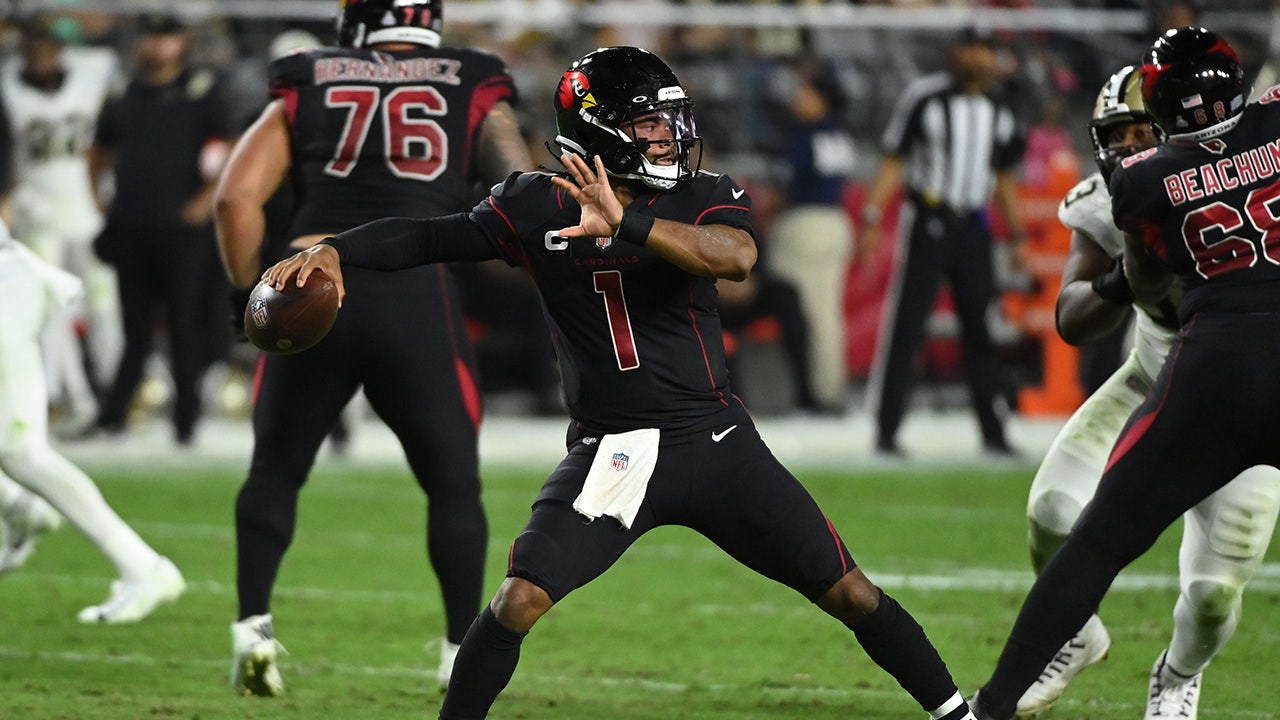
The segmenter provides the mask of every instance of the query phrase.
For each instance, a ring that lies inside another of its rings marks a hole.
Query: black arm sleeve
[[[475,221],[466,212],[452,215],[421,219],[409,218],[387,218],[367,223],[322,241],[336,249],[343,265],[383,271],[397,270],[430,263],[458,261],[479,261],[501,258],[501,254]]]

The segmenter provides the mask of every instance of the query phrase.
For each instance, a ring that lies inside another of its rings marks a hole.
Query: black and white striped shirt
[[[1009,169],[1021,161],[1025,148],[1025,138],[1010,106],[991,94],[968,94],[959,89],[951,75],[944,72],[920,77],[909,84],[898,101],[882,138],[884,153],[902,157],[905,165],[905,183],[908,189],[932,202],[939,202],[958,212],[978,211],[987,206],[994,188],[996,171]]]

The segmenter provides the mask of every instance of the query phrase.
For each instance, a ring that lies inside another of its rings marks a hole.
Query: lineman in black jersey
[[[1181,330],[1147,399],[1132,413],[1110,456],[1096,493],[1063,545],[1036,578],[991,679],[981,689],[975,710],[980,718],[1008,719],[1024,690],[1098,606],[1118,572],[1146,551],[1174,520],[1247,469],[1261,465],[1280,466],[1280,384],[1274,366],[1280,347],[1280,214],[1275,209],[1280,193],[1280,87],[1271,88],[1257,103],[1246,105],[1243,75],[1236,53],[1214,32],[1190,27],[1170,30],[1152,45],[1141,68],[1145,107],[1167,139],[1162,145],[1124,159],[1109,182],[1116,225],[1126,232],[1124,269],[1137,302],[1157,307],[1171,293],[1171,268],[1182,281]],[[1173,667],[1163,655],[1151,673],[1151,692],[1199,690],[1198,669]],[[1233,528],[1221,547],[1236,546],[1242,559],[1267,539]],[[1194,717],[1194,702],[1148,713],[1146,717]]]
[[[553,324],[571,417],[567,456],[542,487],[526,527],[513,543],[506,582],[466,634],[440,715],[449,720],[484,718],[516,667],[522,638],[553,604],[608,569],[639,536],[658,525],[679,524],[699,531],[744,565],[793,588],[852,629],[865,651],[937,719],[956,720],[970,715],[945,666],[917,622],[858,569],[836,530],[801,484],[771,455],[741,403],[732,395],[714,302],[716,278],[744,279],[757,258],[745,192],[729,178],[691,169],[697,139],[688,100],[673,73],[658,57],[637,48],[615,47],[590,52],[566,71],[555,95],[560,145],[569,174],[531,173],[512,175],[469,213],[434,219],[385,219],[343,233],[269,269],[263,278],[279,287],[323,269],[344,291],[343,273],[356,268],[392,269],[434,262],[500,258],[525,268],[535,279]]]
[[[349,0],[340,16],[339,46],[291,54],[271,64],[271,91],[274,99],[238,145],[218,188],[218,238],[229,275],[238,286],[251,287],[261,272],[258,262],[265,221],[262,207],[284,181],[293,182],[298,202],[289,233],[293,253],[341,230],[378,218],[412,213],[427,216],[456,212],[472,204],[468,192],[475,180],[491,183],[532,164],[510,107],[516,95],[511,77],[498,57],[474,50],[439,47],[441,0]],[[322,442],[346,404],[361,386],[371,406],[396,434],[419,485],[427,494],[427,551],[443,595],[447,626],[437,676],[444,687],[458,646],[481,604],[488,528],[480,497],[477,439],[481,410],[472,357],[455,291],[443,265],[386,273],[352,270],[346,280],[355,291],[326,338],[311,350],[295,355],[264,355],[254,413],[255,446],[249,475],[236,501],[238,620],[233,626],[233,688],[244,694],[278,695],[283,689],[269,603],[276,575],[294,531],[298,496]]]

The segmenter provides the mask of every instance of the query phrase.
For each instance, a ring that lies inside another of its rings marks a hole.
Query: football
[[[308,278],[306,284],[300,287],[291,278],[282,292],[264,282],[259,282],[252,291],[245,309],[245,333],[252,344],[261,350],[279,354],[292,354],[311,348],[327,334],[336,320],[338,309],[338,294],[336,284],[322,272],[316,270]]]

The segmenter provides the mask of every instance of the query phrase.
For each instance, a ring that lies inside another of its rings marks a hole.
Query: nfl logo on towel
[[[630,458],[624,453],[619,452],[612,455],[612,468],[620,472],[626,470]]]

